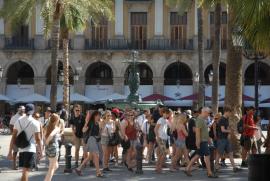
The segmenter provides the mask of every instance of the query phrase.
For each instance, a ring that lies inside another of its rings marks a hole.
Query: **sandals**
[[[101,173],[99,173],[95,175],[97,176],[95,177],[100,178],[104,178],[105,176]]]
[[[208,178],[217,178],[219,177],[215,174],[207,174]]]
[[[185,176],[192,177],[192,173],[191,175],[190,171],[184,170],[184,173],[187,175]]]
[[[76,173],[78,176],[82,176],[82,173],[80,169],[79,171],[76,167],[76,169],[74,169]]]

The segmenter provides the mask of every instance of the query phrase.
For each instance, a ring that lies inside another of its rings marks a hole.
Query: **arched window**
[[[46,84],[50,85],[51,83],[51,66],[50,66],[47,71],[46,76]],[[74,82],[73,75],[73,71],[70,65],[69,67],[69,84],[73,84]],[[63,64],[60,60],[58,64],[57,80],[59,80],[59,76],[60,74],[63,70]]]
[[[13,64],[8,68],[7,77],[7,84],[27,84],[29,85],[34,84],[34,72],[31,66],[25,62],[19,61]]]
[[[220,63],[219,70],[219,77],[220,85],[225,85],[226,75],[226,64],[224,63]],[[211,65],[209,65],[206,69],[204,73],[205,83],[210,84],[209,78],[208,74],[209,76],[210,71],[214,70],[213,69],[212,63]]]
[[[181,62],[175,62],[168,66],[166,70],[165,69],[164,80],[164,84],[167,85],[178,85],[176,84],[183,85],[192,85],[192,72],[188,65],[185,64]]]
[[[140,75],[140,85],[153,85],[153,73],[151,69],[148,65],[144,63],[140,63],[138,66],[138,70]],[[125,74],[125,85],[129,84],[128,83],[128,78],[130,70],[130,66],[129,66],[126,71]]]
[[[270,85],[270,66],[265,63],[261,62],[259,62],[258,65],[258,80],[259,84],[264,85]],[[245,85],[254,85],[255,83],[255,74],[254,76],[255,70],[255,65],[254,63],[250,65],[249,66],[246,70],[245,75]]]
[[[113,73],[111,68],[107,64],[100,62],[96,62],[98,63],[94,63],[89,66],[86,72],[86,85],[98,85],[96,84],[103,85],[112,85],[113,83]]]

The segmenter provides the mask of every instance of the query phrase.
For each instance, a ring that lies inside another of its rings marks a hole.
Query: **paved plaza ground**
[[[184,174],[182,170],[176,173],[171,173],[168,168],[163,170],[166,172],[163,174],[156,174],[154,171],[154,165],[148,166],[144,166],[144,175],[137,175],[134,173],[128,172],[127,169],[121,166],[117,167],[111,166],[113,172],[106,174],[106,178],[101,179],[95,177],[95,169],[88,166],[83,172],[83,177],[78,177],[75,173],[69,174],[63,174],[64,166],[64,157],[62,157],[59,168],[53,178],[54,181],[58,181],[79,180],[83,181],[90,180],[99,180],[122,181],[164,181],[171,181],[175,180],[188,181],[205,181],[210,179],[206,175],[206,171],[201,169],[196,170],[192,173],[194,177],[188,177]],[[19,180],[21,174],[20,171],[15,171],[10,169],[11,162],[6,159],[6,156],[8,152],[8,147],[11,136],[4,136],[0,135],[0,147],[1,145],[0,154],[0,171],[1,169],[0,177],[0,181],[14,181]],[[248,170],[245,169],[238,173],[233,173],[230,166],[222,170],[219,175],[218,181],[247,181]],[[31,172],[29,181],[43,181],[46,175],[47,169],[43,160],[40,167],[39,171]],[[236,160],[239,165],[241,160]],[[62,152],[64,155],[64,148]]]

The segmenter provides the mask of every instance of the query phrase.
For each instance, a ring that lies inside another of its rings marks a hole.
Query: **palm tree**
[[[269,17],[270,11],[270,1],[268,0],[255,0],[257,1],[251,0],[238,0],[233,3],[232,3],[234,11],[237,12],[235,20],[235,23],[240,27],[241,33],[243,37],[251,46],[251,47],[260,52],[262,52],[268,55],[270,54],[270,48],[269,44],[270,40],[270,28],[269,24],[270,16]]]
[[[111,12],[111,1],[108,0],[104,1],[95,1],[95,6],[93,7],[94,0],[90,4],[88,0],[79,0],[75,1],[70,1],[66,2],[61,19],[60,30],[61,28],[61,36],[63,43],[63,61],[64,85],[63,103],[66,110],[69,110],[69,93],[70,89],[69,78],[70,77],[69,72],[69,36],[70,32],[75,32],[84,30],[90,18],[98,21],[100,17],[106,17],[109,19],[112,17]]]

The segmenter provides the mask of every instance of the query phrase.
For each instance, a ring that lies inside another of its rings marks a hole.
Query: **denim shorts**
[[[176,141],[175,139],[175,144],[177,148],[181,149],[185,149],[186,147],[186,145],[185,140],[181,140],[177,139]]]
[[[223,155],[224,153],[224,152],[228,154],[228,153],[232,152],[232,148],[230,143],[228,139],[221,139],[217,141],[217,149],[219,153],[219,154]]]
[[[200,145],[200,149],[197,150],[197,154],[201,156],[209,156],[210,154],[209,145],[208,147],[208,142],[201,142]]]

